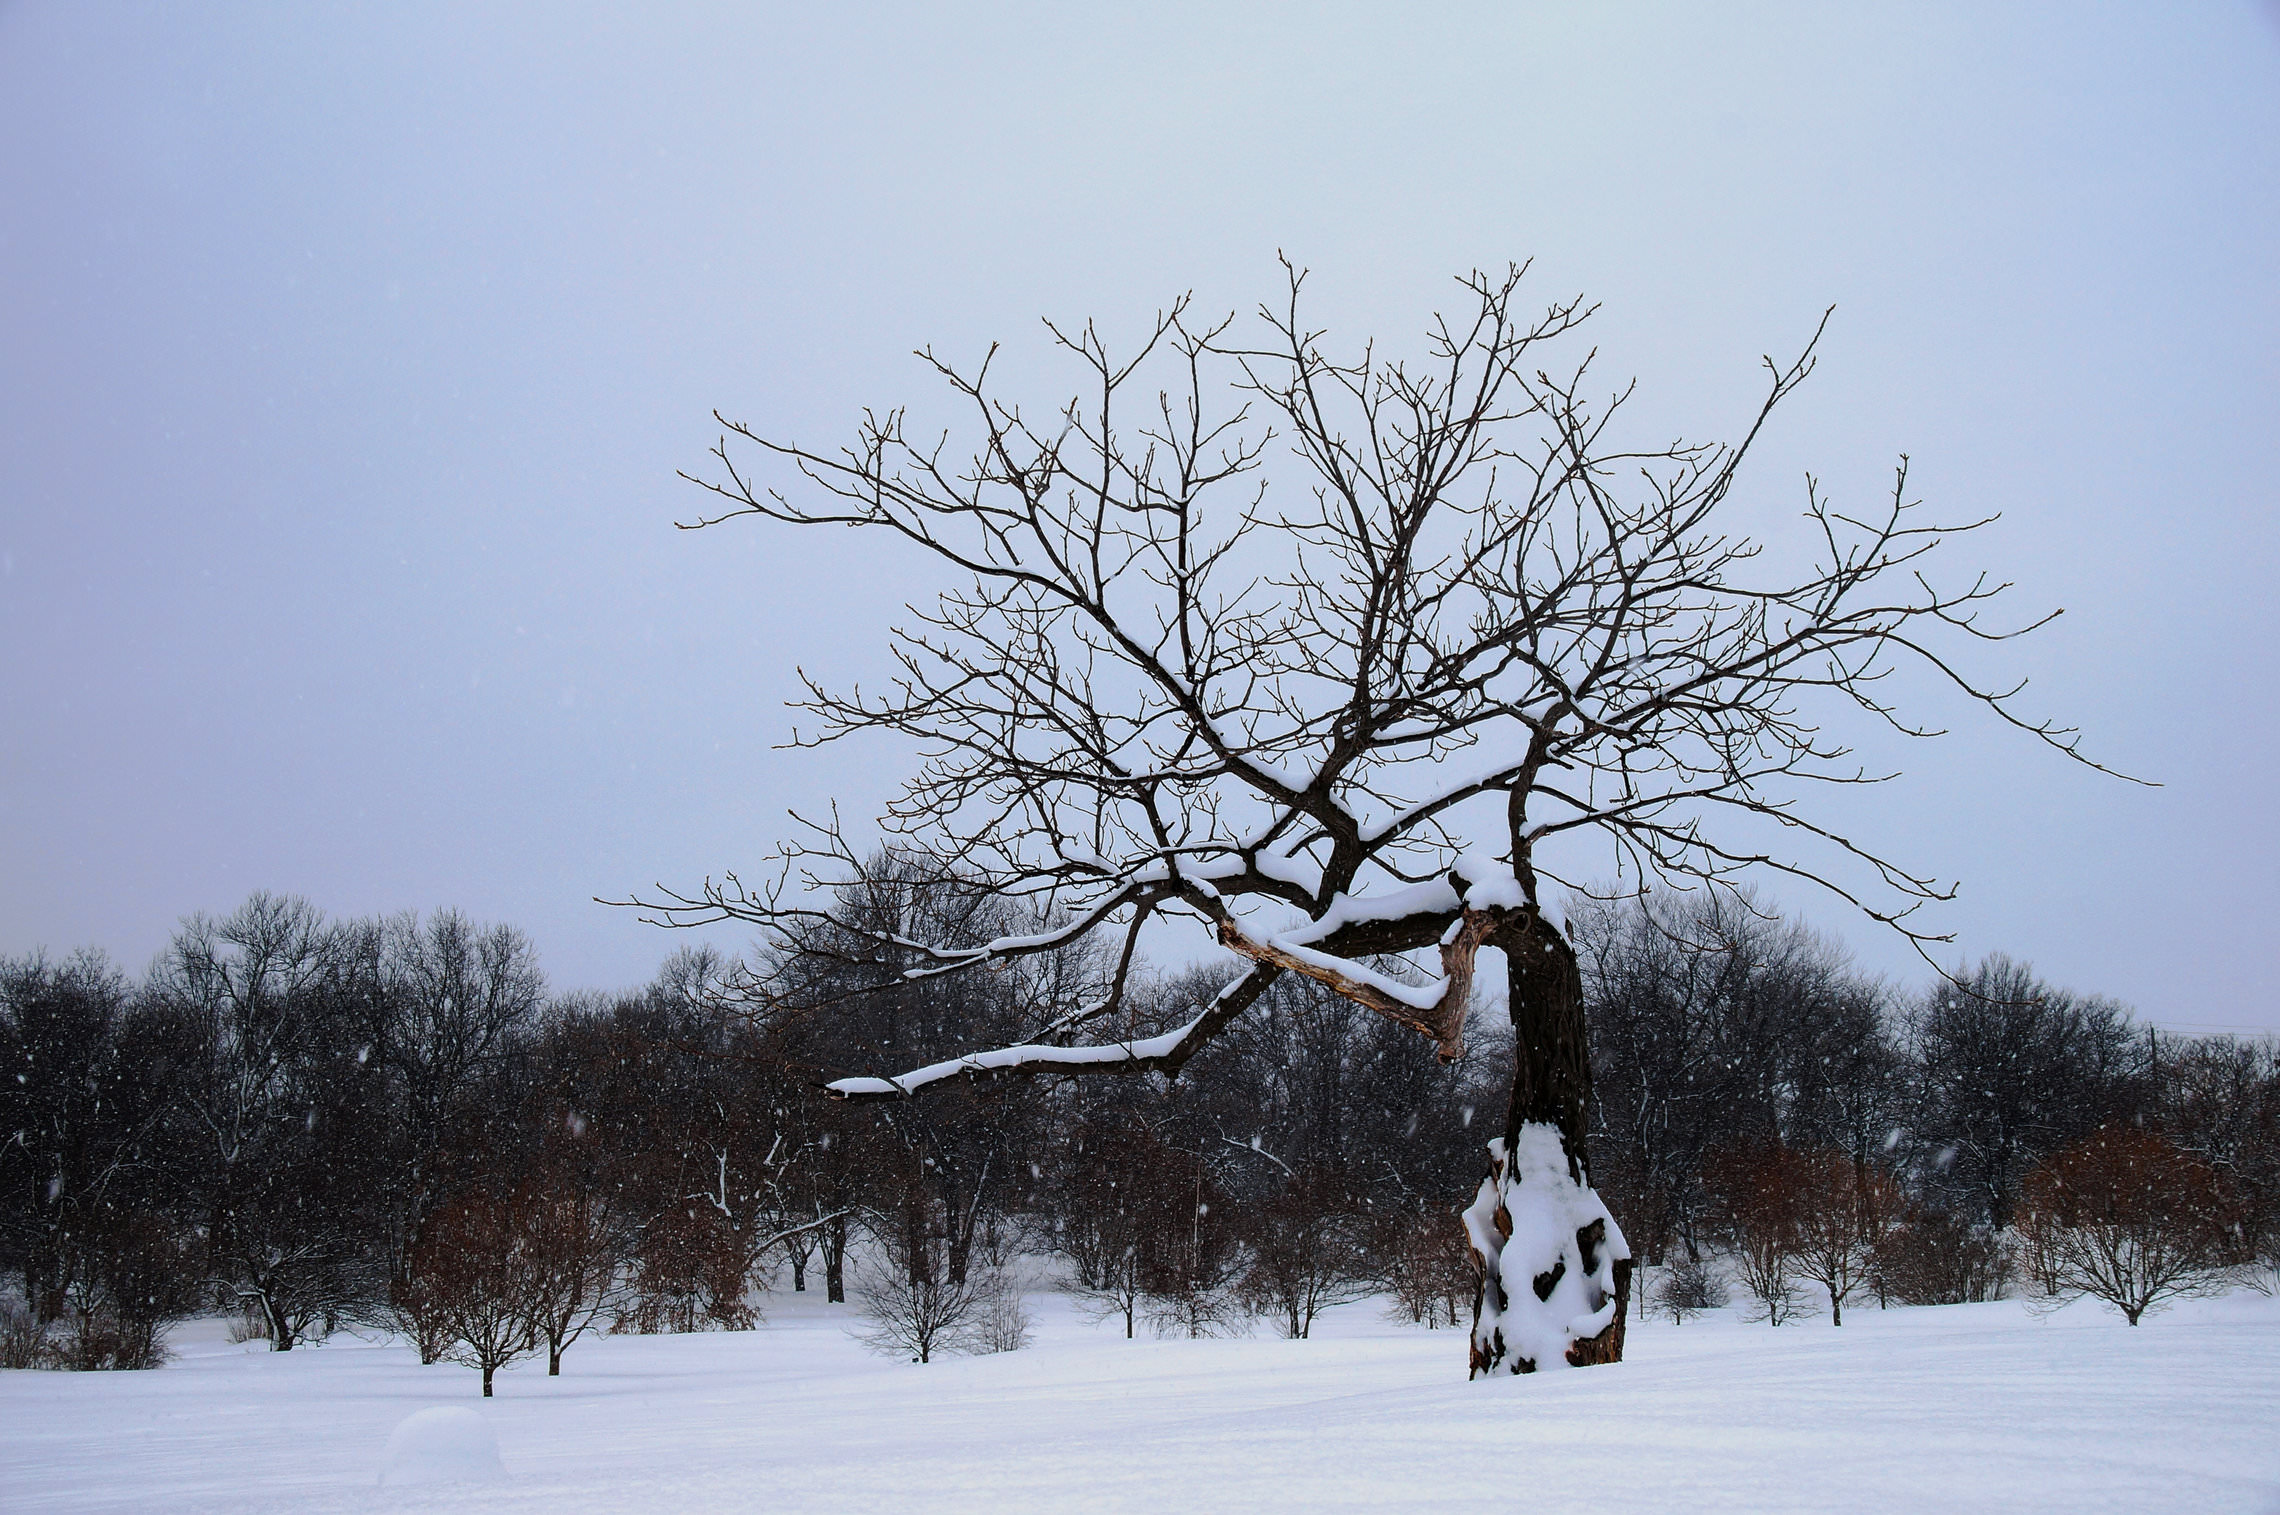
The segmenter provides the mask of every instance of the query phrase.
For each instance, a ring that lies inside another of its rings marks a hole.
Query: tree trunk
[[[493,1397],[493,1365],[486,1361],[482,1366],[482,1397]]]
[[[282,1311],[278,1309],[268,1294],[264,1292],[260,1297],[263,1312],[270,1328],[272,1340],[272,1350],[281,1352],[290,1351],[295,1344],[296,1333],[289,1324]]]
[[[848,1240],[848,1227],[846,1218],[842,1215],[825,1227],[822,1233],[821,1247],[824,1263],[827,1303],[845,1303],[844,1263]]]
[[[1483,1275],[1476,1298],[1471,1347],[1471,1373],[1528,1372],[1556,1365],[1585,1366],[1621,1360],[1633,1261],[1620,1229],[1589,1183],[1584,1134],[1590,1082],[1580,974],[1574,952],[1557,928],[1529,913],[1513,917],[1487,941],[1505,952],[1515,1041],[1514,1081],[1505,1135],[1490,1144],[1490,1171],[1463,1219]]]

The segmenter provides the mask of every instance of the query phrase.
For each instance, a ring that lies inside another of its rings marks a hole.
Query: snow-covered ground
[[[1772,1329],[1720,1313],[1684,1324],[1635,1324],[1623,1366],[1467,1384],[1462,1334],[1390,1324],[1373,1304],[1338,1310],[1311,1340],[1133,1341],[1083,1322],[1055,1295],[1035,1296],[1038,1344],[1020,1353],[915,1364],[872,1357],[843,1333],[847,1309],[780,1292],[754,1333],[584,1340],[555,1380],[528,1362],[507,1370],[486,1404],[469,1369],[418,1365],[407,1348],[351,1340],[281,1355],[230,1345],[213,1321],[182,1328],[173,1366],[147,1373],[0,1372],[0,1508],[10,1512],[364,1510],[907,1512],[1457,1510],[1663,1511],[2280,1511],[2280,1300],[2252,1294],[2183,1305],[2135,1330],[2087,1303],[2035,1320],[2015,1303],[1857,1313]],[[449,1404],[476,1407],[496,1431],[506,1481],[381,1489],[378,1480],[391,1431],[416,1410]]]

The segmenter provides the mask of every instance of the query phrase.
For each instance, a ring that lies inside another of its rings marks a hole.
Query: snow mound
[[[467,1407],[447,1406],[419,1410],[398,1423],[388,1436],[380,1478],[382,1488],[462,1481],[500,1481],[506,1477],[494,1431],[482,1415]]]

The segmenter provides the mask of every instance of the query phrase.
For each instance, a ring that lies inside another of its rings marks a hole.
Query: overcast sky
[[[346,915],[451,905],[529,930],[559,986],[638,983],[677,942],[589,899],[754,863],[798,805],[873,814],[898,767],[886,750],[778,753],[795,663],[843,680],[880,670],[893,607],[940,587],[922,568],[849,539],[734,527],[682,534],[718,409],[781,434],[836,444],[862,405],[934,399],[909,351],[1034,342],[1042,315],[1132,331],[1180,291],[1231,310],[1273,293],[1278,248],[1312,267],[1323,324],[1405,348],[1465,269],[1533,256],[1539,292],[1598,298],[1601,365],[1640,376],[1647,412],[1694,436],[1731,435],[1757,391],[1759,354],[1794,352],[1833,303],[1821,370],[1780,418],[1737,505],[1755,530],[1793,530],[1808,468],[1841,500],[1872,500],[1905,450],[1920,494],[1946,516],[2003,515],[1964,549],[2062,620],[2008,654],[2034,708],[2083,727],[2089,751],[2164,788],[2107,781],[1951,707],[1954,735],[1898,754],[1909,775],[1844,822],[1964,892],[1939,920],[1963,955],[2002,950],[2180,1029],[2280,1028],[2280,803],[2273,794],[2280,592],[2280,23],[2257,6],[1157,6],[885,7],[128,6],[0,3],[0,954],[98,943],[138,969],[184,915],[277,889]],[[1901,982],[1928,976],[1907,949],[1831,902],[1779,894]]]

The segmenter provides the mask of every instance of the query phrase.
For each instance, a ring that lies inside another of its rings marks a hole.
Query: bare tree
[[[414,1251],[411,1276],[445,1344],[441,1355],[480,1371],[483,1397],[492,1397],[495,1370],[535,1350],[541,1338],[537,1312],[539,1289],[544,1272],[530,1245],[535,1230],[534,1195],[525,1189],[503,1198],[478,1190],[448,1200],[434,1212]]]
[[[146,993],[155,1014],[171,1023],[182,1060],[175,1098],[187,1136],[199,1149],[192,1163],[200,1221],[211,1260],[250,1308],[260,1311],[274,1350],[283,1351],[344,1321],[378,1313],[388,1282],[372,1244],[384,1159],[367,1128],[367,1107],[377,1094],[378,1070],[361,1052],[353,1034],[354,966],[345,937],[304,900],[258,893],[225,919],[189,918],[156,965]]]
[[[1796,1186],[1794,1267],[1799,1276],[1822,1286],[1829,1298],[1833,1325],[1841,1327],[1844,1302],[1870,1283],[1881,1246],[1899,1221],[1900,1194],[1889,1174],[1840,1152],[1825,1149],[1797,1155],[1791,1174]]]
[[[1516,1050],[1508,1114],[1468,1229],[1485,1267],[1470,1356],[1476,1373],[1608,1361],[1620,1355],[1630,1251],[1589,1181],[1585,1145],[1590,1083],[1576,958],[1543,890],[1608,855],[1572,846],[1596,836],[1631,881],[1724,882],[1757,867],[1818,882],[1921,941],[1912,911],[1950,891],[1816,821],[1795,802],[1811,784],[1871,781],[1812,706],[1831,702],[1916,733],[1883,699],[1881,676],[1897,661],[1919,662],[1986,710],[2071,755],[2070,733],[2014,714],[2010,690],[1977,682],[1942,642],[2013,635],[1978,621],[1999,586],[1977,575],[1940,588],[1931,554],[1958,529],[1920,519],[1901,471],[1886,505],[1848,510],[1807,484],[1812,565],[1779,574],[1720,515],[1764,421],[1811,371],[1813,347],[1780,364],[1738,444],[1637,444],[1618,428],[1628,388],[1600,401],[1587,356],[1556,357],[1592,312],[1576,298],[1525,314],[1521,268],[1461,280],[1465,309],[1433,325],[1422,361],[1334,355],[1302,315],[1299,272],[1250,334],[1175,304],[1127,358],[1093,329],[1047,328],[1080,377],[1077,397],[1040,414],[1001,396],[990,373],[922,355],[957,398],[971,431],[962,442],[897,410],[870,413],[844,451],[815,450],[728,422],[711,489],[730,518],[869,529],[931,556],[957,581],[894,633],[894,671],[884,687],[842,695],[810,681],[806,745],[877,731],[916,741],[927,755],[883,819],[888,831],[980,889],[1031,903],[1048,926],[990,938],[872,936],[867,951],[913,981],[1017,961],[1105,934],[1115,967],[1097,999],[1035,1020],[1019,1044],[833,1086],[848,1099],[900,1099],[945,1082],[1008,1073],[1176,1072],[1286,972],[1314,979],[1460,1056],[1478,949],[1503,952]],[[827,896],[859,876],[857,848],[834,817],[785,850],[761,884],[725,878],[637,903],[668,924],[748,921],[792,938],[834,918]],[[1194,922],[1248,965],[1183,1023],[1149,1036],[1123,1023],[1124,989],[1144,931],[1158,917]],[[797,479],[795,495],[748,472],[744,445]],[[1414,972],[1372,965],[1412,953]]]
[[[1028,1321],[1013,1280],[1004,1271],[983,1266],[953,1271],[943,1235],[887,1231],[881,1234],[881,1256],[861,1271],[860,1310],[864,1324],[853,1333],[873,1350],[890,1355],[908,1354],[915,1362],[928,1363],[938,1352],[981,1353],[1019,1349],[1028,1341]]]
[[[1706,1263],[1696,1259],[1683,1259],[1666,1269],[1653,1293],[1653,1301],[1669,1314],[1674,1324],[1682,1324],[1688,1316],[1726,1306],[1730,1297],[1724,1282]]]
[[[1391,1292],[1398,1308],[1411,1322],[1431,1327],[1458,1324],[1458,1310],[1477,1290],[1476,1270],[1462,1228],[1451,1215],[1421,1210],[1414,1213],[1383,1217],[1371,1226],[1370,1254],[1376,1259],[1378,1280]]]
[[[2234,1260],[2280,1274],[2280,1039],[2267,1037],[2246,1041],[2222,1035],[2157,1046],[2155,1098],[2162,1125],[2182,1147],[2209,1163],[2235,1198],[2236,1231],[2227,1247]]]
[[[521,932],[505,925],[479,926],[455,910],[441,910],[423,922],[410,913],[346,928],[342,946],[358,958],[371,983],[365,1034],[392,1081],[396,1153],[390,1176],[396,1271],[450,1179],[438,1167],[448,1147],[469,1145],[461,1129],[473,1119],[479,1081],[534,1024],[546,989],[533,946]]]
[[[562,1354],[620,1301],[618,1291],[623,1260],[622,1225],[608,1197],[578,1183],[573,1175],[556,1168],[534,1177],[526,1192],[523,1214],[528,1232],[522,1241],[531,1263],[531,1315],[535,1334],[546,1343],[549,1376],[559,1376]]]
[[[1246,1209],[1239,1217],[1250,1261],[1238,1287],[1252,1311],[1272,1319],[1287,1339],[1306,1339],[1322,1310],[1366,1297],[1373,1285],[1354,1215],[1316,1177],[1302,1174],[1272,1198]]]
[[[1855,974],[1835,943],[1799,925],[1783,923],[1744,892],[1651,895],[1621,902],[1591,902],[1575,913],[1568,928],[1581,956],[1594,1055],[1594,1154],[1609,1170],[1602,1184],[1650,1263],[1675,1241],[1698,1259],[1703,1163],[1715,1147],[1776,1137],[1794,1146],[1838,1146],[1861,1161],[1881,1154],[1899,1116],[1903,1059],[1886,1034],[1881,990]]]
[[[1753,1302],[1752,1317],[1777,1327],[1802,1311],[1799,1283],[1808,1172],[1804,1156],[1770,1140],[1721,1150],[1709,1163],[1709,1179],[1735,1243],[1734,1261],[1737,1278]]]
[[[2026,964],[1995,955],[1932,986],[1909,1018],[1917,1065],[1916,1126],[1931,1188],[1945,1191],[1998,1231],[2012,1225],[2022,1177],[2039,1159],[2086,1136],[2100,1124],[2131,1115],[2144,1087],[2145,1049],[2122,1006],[2102,997],[2078,995],[2042,982]]]
[[[2222,1290],[2231,1203],[2215,1170],[2156,1131],[2119,1123],[2107,1126],[2031,1170],[2022,1187],[2024,1225],[2032,1248],[2043,1256],[2052,1293],[2063,1296],[2086,1294],[2115,1306],[2131,1325],[2171,1301]]]

